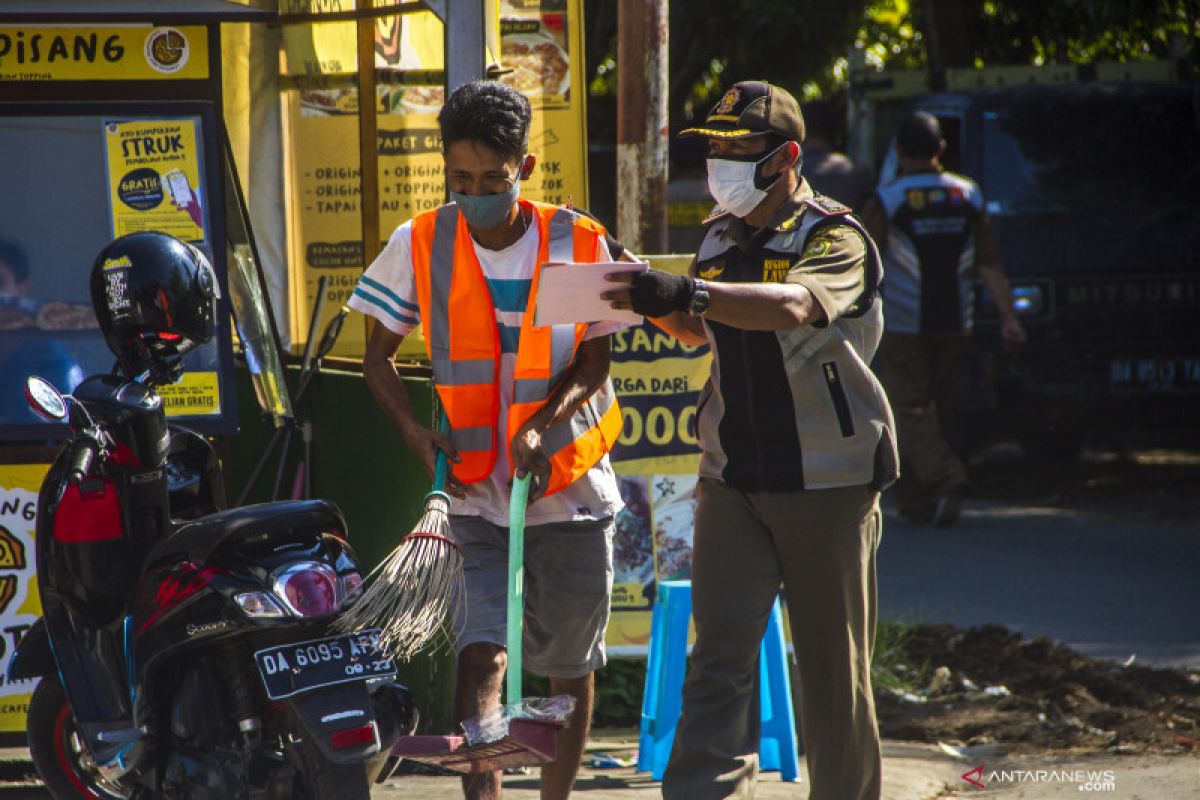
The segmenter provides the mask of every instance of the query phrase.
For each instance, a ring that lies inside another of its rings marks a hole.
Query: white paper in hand
[[[633,324],[640,324],[644,318],[631,310],[615,310],[600,296],[604,293],[620,289],[621,285],[606,280],[607,275],[617,273],[641,273],[649,269],[646,262],[546,263],[541,268],[538,284],[534,324],[538,326],[609,321]]]

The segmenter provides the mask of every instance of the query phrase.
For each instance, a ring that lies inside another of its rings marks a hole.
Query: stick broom
[[[444,491],[448,468],[446,453],[439,449],[436,460],[433,490],[425,498],[425,511],[415,527],[389,555],[366,578],[367,587],[362,596],[334,624],[334,629],[347,633],[367,628],[380,628],[381,644],[388,654],[400,661],[406,661],[426,647],[441,629],[443,621],[454,609],[464,594],[463,562],[460,550],[451,537],[448,514],[450,498]],[[441,424],[443,432],[448,432],[448,421],[443,412]]]

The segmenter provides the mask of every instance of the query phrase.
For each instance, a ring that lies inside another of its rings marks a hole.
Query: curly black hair
[[[460,86],[449,95],[438,116],[441,131],[443,152],[457,141],[470,141],[486,145],[506,159],[520,159],[528,150],[528,137],[531,120],[531,109],[528,99],[520,92],[506,85],[493,81],[476,81]]]

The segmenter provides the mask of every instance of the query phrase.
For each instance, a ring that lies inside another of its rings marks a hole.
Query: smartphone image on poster
[[[193,202],[192,192],[186,176],[181,169],[176,168],[165,173],[162,177],[166,190],[175,205],[181,208],[185,208]]]
[[[176,207],[187,212],[189,216],[197,227],[203,229],[203,223],[199,195],[193,191],[183,170],[177,168],[168,171],[161,177],[166,190]]]

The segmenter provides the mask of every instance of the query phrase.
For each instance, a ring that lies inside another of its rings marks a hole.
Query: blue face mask
[[[506,192],[488,195],[467,195],[452,191],[449,192],[450,197],[456,204],[470,226],[480,229],[490,229],[500,224],[506,217],[519,197],[520,181],[518,178]]]

